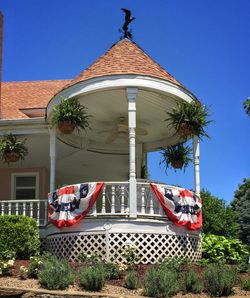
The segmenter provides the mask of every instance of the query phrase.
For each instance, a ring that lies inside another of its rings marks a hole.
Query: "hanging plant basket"
[[[4,161],[8,163],[12,162],[16,162],[20,159],[22,159],[23,160],[28,153],[28,149],[25,145],[26,139],[21,139],[14,135],[11,134],[3,136],[0,140],[0,158]]]
[[[174,160],[171,162],[171,166],[175,169],[182,169],[183,165],[184,165],[184,161],[182,160]]]
[[[195,135],[200,139],[203,137],[209,137],[205,130],[205,129],[211,121],[207,119],[210,115],[206,106],[202,105],[197,101],[195,100],[190,103],[185,101],[177,101],[175,106],[171,112],[167,112],[168,118],[164,120],[167,121],[169,126],[176,131],[176,132],[181,138],[185,140]]]
[[[68,120],[64,120],[66,121],[62,121],[58,122],[58,128],[60,131],[61,132],[64,134],[72,134],[76,126],[75,124]]]
[[[179,128],[178,126],[177,132],[180,137],[184,139],[188,138],[193,135],[193,130],[191,126],[187,123],[180,123]]]
[[[80,104],[80,103],[76,98],[66,99],[62,97],[61,101],[58,105],[54,107],[51,122],[52,122],[52,126],[56,126],[63,134],[72,134],[75,128],[79,133],[80,129],[86,130],[84,129],[89,128],[90,128],[89,123],[88,121],[91,116],[87,114],[87,108],[84,106]]]
[[[6,152],[4,155],[4,160],[8,163],[12,162],[16,162],[20,159],[20,155],[19,153],[14,151],[9,151],[11,152]]]
[[[165,169],[166,172],[168,168],[179,169],[185,169],[192,160],[191,156],[190,155],[192,151],[190,147],[182,143],[181,144],[173,145],[161,150],[161,152],[160,152],[162,156],[160,163],[164,165]]]

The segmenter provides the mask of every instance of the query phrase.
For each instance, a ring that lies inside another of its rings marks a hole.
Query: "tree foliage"
[[[250,115],[250,98],[248,98],[248,99],[244,101],[243,106],[245,111],[248,115],[249,117]]]
[[[225,201],[214,196],[207,190],[201,190],[201,197],[203,202],[203,206],[202,210],[203,214],[203,232],[206,234],[211,234],[224,236],[229,237],[238,238],[239,225],[236,221],[237,216],[231,206],[226,206]]]
[[[236,190],[234,195],[234,199],[231,204],[232,208],[236,214],[237,216],[237,221],[240,227],[240,231],[239,235],[242,242],[250,246],[250,179],[243,179],[243,184],[239,185],[238,189]]]

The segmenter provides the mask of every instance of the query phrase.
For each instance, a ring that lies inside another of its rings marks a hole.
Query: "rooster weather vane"
[[[132,32],[131,34],[132,30],[130,29],[129,31],[128,26],[135,18],[136,17],[131,17],[131,11],[127,9],[123,8],[122,9],[122,10],[125,14],[125,21],[123,27],[119,31],[123,33],[123,36],[121,36],[121,39],[126,38],[132,39],[133,37]]]

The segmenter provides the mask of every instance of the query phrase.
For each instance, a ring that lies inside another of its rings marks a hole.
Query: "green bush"
[[[244,280],[242,283],[242,289],[247,290],[245,291],[250,291],[250,279],[246,279],[248,280]]]
[[[103,267],[104,266],[96,265],[98,266],[85,268],[80,271],[80,286],[87,290],[92,291],[99,291],[103,288],[105,281],[105,271]]]
[[[28,269],[28,276],[33,278],[37,278],[38,274],[41,270],[42,266],[42,260],[40,256],[33,256],[35,257],[30,257],[30,261],[31,261],[29,266]]]
[[[4,251],[0,251],[0,260],[6,260],[15,259],[16,257],[16,253],[14,251],[10,250],[6,250]]]
[[[136,271],[129,271],[125,279],[125,287],[129,289],[138,289],[140,287],[140,283],[138,275]]]
[[[42,258],[42,263],[41,270],[38,274],[38,279],[41,285],[45,287],[50,290],[59,290],[59,289],[63,290],[67,288],[71,283],[72,285],[74,281],[74,277],[72,273],[71,269],[67,260],[58,260],[55,256],[51,256],[47,255],[46,256]]]
[[[200,293],[202,290],[202,285],[198,278],[197,274],[193,271],[192,270],[190,271],[186,271],[180,275],[182,285],[182,289],[184,293],[190,293],[188,292],[195,293]]]
[[[176,257],[170,258],[171,257],[167,257],[163,259],[160,265],[160,266],[162,269],[167,270],[173,271],[173,270],[178,273],[180,270],[181,266],[183,262],[184,261],[180,258]]]
[[[86,265],[87,266],[93,266],[103,263],[102,259],[98,255],[94,254],[88,254],[84,252],[80,252],[77,257],[77,261]]]
[[[39,251],[40,244],[39,235],[39,230],[37,224],[35,220],[31,218],[23,216],[9,215],[2,215],[0,218],[0,252],[9,251],[15,251],[17,259],[27,259],[31,256],[37,254]]]
[[[145,276],[144,285],[144,294],[147,296],[159,298],[162,297],[168,297],[172,296],[178,292],[177,277],[177,276],[176,272],[165,270],[163,268],[159,267],[160,268],[152,268],[147,271]]]
[[[238,272],[243,273],[249,272],[248,271],[250,268],[250,264],[249,266],[248,262],[244,261],[246,262],[242,262],[238,264],[237,268]]]
[[[237,272],[236,268],[228,265],[218,263],[214,263],[209,265],[208,266],[204,273],[204,278],[205,288],[206,292],[210,294],[212,296],[227,296],[231,293],[233,286],[234,286],[237,279]]]
[[[209,235],[205,235],[202,241],[202,257],[208,259],[213,262],[221,261],[225,261],[234,264],[242,262],[242,261],[248,254],[248,252],[246,248],[239,239],[233,239],[227,238],[223,236],[219,236],[210,234]]]
[[[105,269],[106,279],[111,280],[118,280],[121,276],[122,272],[121,271],[116,264],[112,263],[106,263],[104,266]]]

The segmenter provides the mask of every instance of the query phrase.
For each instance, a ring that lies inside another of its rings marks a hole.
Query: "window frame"
[[[38,200],[39,198],[39,172],[18,172],[14,173],[11,173],[11,199],[14,200],[20,200],[16,199],[16,177],[35,177],[35,183],[36,183],[35,187],[23,187],[24,188],[29,189],[33,189],[35,188],[35,200]],[[28,198],[27,201],[29,201]]]

